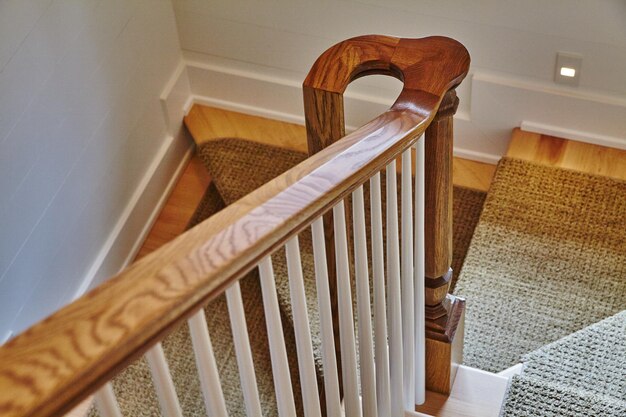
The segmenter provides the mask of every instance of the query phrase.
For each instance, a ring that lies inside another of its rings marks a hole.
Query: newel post
[[[462,363],[463,330],[462,326],[465,301],[448,294],[453,272],[450,267],[452,262],[452,207],[453,117],[458,105],[458,99],[454,90],[450,90],[445,95],[434,119],[426,131],[425,140],[425,267],[426,343],[426,385],[428,390],[449,394],[456,372],[456,365]]]

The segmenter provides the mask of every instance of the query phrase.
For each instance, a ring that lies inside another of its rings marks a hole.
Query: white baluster
[[[94,396],[97,409],[102,417],[122,417],[111,383],[109,382],[103,386],[100,390],[96,392]]]
[[[391,414],[390,401],[389,372],[389,358],[387,334],[387,323],[384,266],[384,259],[381,198],[380,173],[376,173],[370,180],[371,231],[372,247],[372,260],[374,295],[374,323],[376,372],[377,392],[377,408],[379,416],[387,416]]]
[[[293,315],[295,336],[303,400],[304,412],[306,417],[317,417],[321,416],[321,411],[317,386],[317,380],[314,362],[310,329],[307,310],[306,297],[303,278],[298,240],[297,236],[288,241],[286,245],[287,262]]]
[[[405,409],[413,411],[415,407],[415,371],[414,367],[415,351],[415,332],[414,323],[415,319],[414,300],[414,281],[413,264],[414,258],[413,245],[414,241],[413,232],[413,208],[411,161],[411,149],[409,148],[402,153],[402,177],[401,197],[402,208],[401,212],[402,226],[402,256],[401,260],[402,294],[403,349],[404,359],[404,395]]]
[[[396,166],[395,160],[386,166],[386,187],[387,237],[387,268],[389,337],[390,375],[392,417],[404,417],[403,380],[402,312],[401,307],[400,255],[399,250],[398,221]]]
[[[361,392],[364,417],[377,417],[376,382],[373,347],[370,300],[367,243],[364,207],[363,186],[359,186],[352,194],[355,262],[355,276],[357,297],[358,319],[359,353],[359,359],[361,378]]]
[[[178,399],[161,344],[162,343],[158,343],[146,352],[145,356],[151,371],[157,395],[162,413],[165,417],[182,417],[182,413]]]
[[[208,330],[205,314],[202,308],[190,318],[188,322],[193,347],[207,415],[213,417],[227,417],[227,411],[213,350]]]
[[[296,413],[290,373],[281,320],[279,307],[275,284],[275,280],[271,258],[269,255],[259,263],[259,269],[268,336],[274,381],[275,393],[276,393],[279,416],[283,417],[294,416]]]
[[[315,266],[315,270],[321,332],[322,346],[322,355],[325,393],[327,412],[328,417],[341,417],[341,409],[337,368],[332,317],[329,283],[326,255],[323,220],[319,218],[312,223],[312,232]]]
[[[247,416],[252,417],[261,417],[262,414],[251,350],[247,329],[243,304],[239,282],[236,282],[226,290],[226,294],[235,350],[240,376],[243,395],[246,408]]]
[[[416,144],[416,163],[415,186],[415,256],[414,267],[415,277],[414,281],[415,285],[415,298],[414,302],[415,308],[415,404],[423,404],[425,400],[425,293],[425,237],[424,226],[425,212],[425,140],[423,134]]]
[[[344,204],[342,200],[333,209],[334,228],[337,272],[337,292],[339,315],[340,343],[345,409],[345,415],[351,417],[361,417],[361,411],[359,393],[359,385],[357,373],[356,350],[350,281],[350,276]]]

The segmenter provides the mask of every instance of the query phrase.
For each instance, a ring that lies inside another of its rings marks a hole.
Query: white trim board
[[[462,106],[455,116],[455,156],[495,164],[506,152],[512,129],[521,126],[537,131],[542,126],[545,132],[566,138],[620,148],[626,148],[626,98],[607,93],[583,91],[544,82],[478,70],[464,81],[465,86],[459,90]],[[184,56],[193,102],[264,117],[300,124],[304,123],[301,87],[302,74],[196,53],[185,52]],[[350,87],[345,95],[347,131],[363,124],[387,109],[397,93],[387,85],[374,82]]]
[[[555,126],[523,120],[520,126],[523,131],[558,137],[570,140],[626,150],[626,140],[617,137],[607,136],[579,130],[560,128],[562,127]]]
[[[104,244],[98,256],[75,294],[74,298],[78,298],[87,291],[109,278],[130,264],[138,252],[185,167],[192,154],[193,146],[191,141],[183,137],[169,137],[161,147],[157,153],[114,228]]]
[[[191,95],[185,62],[181,60],[161,93],[160,98],[164,119],[170,133],[164,140],[112,231],[104,243],[100,252],[74,296],[76,298],[129,265],[135,257],[192,155],[193,144],[183,127],[183,118],[188,109]]]

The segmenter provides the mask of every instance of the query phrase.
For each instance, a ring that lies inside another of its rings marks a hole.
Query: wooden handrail
[[[338,53],[343,47],[350,57],[353,43],[367,40],[366,45],[381,43],[386,52],[395,43],[396,47],[387,70],[377,63],[383,60],[358,60],[360,71],[336,72],[350,79],[371,71],[388,71],[405,79],[405,90],[392,108],[356,131],[322,150],[303,162],[141,260],[105,283],[19,335],[0,348],[0,414],[4,416],[51,416],[66,412],[102,385],[201,307],[222,293],[227,287],[254,267],[265,256],[275,250],[346,196],[415,142],[435,115],[440,101],[466,74],[469,59],[464,48],[456,42],[445,38],[429,38],[411,41],[385,37],[363,37],[340,43],[325,53],[328,59],[316,62],[315,71],[334,71],[331,61],[344,59]],[[339,82],[320,83],[328,88],[340,86]],[[420,55],[419,59],[409,59],[410,51]],[[428,81],[416,82],[421,77]]]

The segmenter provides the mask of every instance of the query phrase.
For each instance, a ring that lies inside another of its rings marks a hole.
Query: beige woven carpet
[[[238,139],[223,139],[210,142],[199,148],[198,152],[212,177],[212,181],[191,220],[188,227],[193,226],[267,182],[306,158],[305,154]],[[272,416],[277,414],[261,294],[256,269],[241,281],[248,329],[251,339],[256,372],[264,415]],[[246,416],[225,299],[222,297],[207,307],[205,311],[228,408],[231,416]],[[184,415],[195,416],[205,415],[204,406],[187,326],[183,326],[164,340],[163,347],[166,354]],[[124,416],[152,416],[160,414],[148,367],[144,360],[140,360],[116,377],[113,385]],[[454,227],[455,239],[454,266],[460,268],[485,198],[485,193],[463,188],[454,188]],[[279,251],[272,256],[287,348],[290,354],[290,367],[294,384],[294,397],[297,401],[298,415],[302,415],[300,387],[297,378],[297,362],[292,326],[286,263],[283,251]],[[310,232],[306,231],[300,235],[300,243],[304,278],[319,377],[318,386],[322,387],[319,328]],[[93,408],[90,414],[98,415]]]
[[[467,297],[465,348],[465,364],[496,373],[519,362],[521,356],[626,308],[626,183],[612,179],[538,165],[514,159],[503,159],[499,165],[454,293]]]
[[[194,221],[201,221],[214,213],[209,209],[216,206],[211,200],[221,197],[226,205],[231,204],[268,181],[305,159],[307,154],[243,140],[227,138],[206,143],[198,149],[198,153],[212,176],[213,181],[194,216]],[[453,268],[460,269],[474,229],[478,221],[486,193],[460,187],[454,187],[454,250]],[[320,378],[318,384],[320,388],[323,384],[321,362],[319,327],[311,235],[307,228],[299,235],[304,280],[316,363]],[[285,253],[280,250],[272,256],[279,302],[286,322],[285,331],[292,326],[292,316]],[[369,184],[364,186],[366,216],[369,220]],[[385,208],[385,177],[383,172],[381,179],[382,203]],[[373,271],[370,263],[368,271]],[[370,235],[368,226],[368,241]]]

